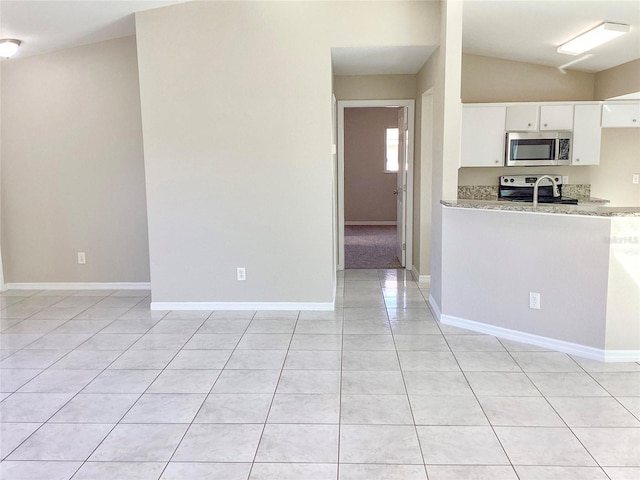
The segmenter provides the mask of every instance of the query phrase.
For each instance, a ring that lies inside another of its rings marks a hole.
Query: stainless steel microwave
[[[571,158],[571,132],[565,131],[547,131],[543,132],[507,132],[506,139],[505,157],[507,166],[528,166],[569,165]]]

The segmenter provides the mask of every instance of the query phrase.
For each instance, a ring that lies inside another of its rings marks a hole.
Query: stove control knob
[[[514,181],[513,177],[512,179],[511,177],[510,182],[513,183]]]

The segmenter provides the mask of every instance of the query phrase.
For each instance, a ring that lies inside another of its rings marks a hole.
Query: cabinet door
[[[601,109],[599,104],[592,105],[575,105],[573,134],[572,143],[572,165],[578,166],[583,165],[598,165],[600,161],[601,133],[600,123],[601,119]]]
[[[542,105],[540,108],[540,130],[571,130],[573,127],[573,120],[574,112],[573,105]]]
[[[604,104],[602,107],[602,127],[640,127],[640,102],[634,102],[636,103],[624,104]]]
[[[527,104],[525,105],[511,105],[506,108],[506,130],[511,131],[538,131],[538,105],[533,105]]]
[[[484,106],[480,107],[464,105],[462,116],[461,159],[461,166],[487,166],[498,167],[504,165],[505,117],[505,106]]]

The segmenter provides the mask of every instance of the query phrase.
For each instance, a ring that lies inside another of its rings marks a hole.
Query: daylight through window
[[[399,128],[386,128],[385,155],[385,166],[384,171],[387,173],[394,173],[398,172],[399,165],[398,160]]]

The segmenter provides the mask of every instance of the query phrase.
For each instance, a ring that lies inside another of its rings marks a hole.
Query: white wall
[[[607,359],[637,359],[640,351],[640,217],[606,217],[456,208],[444,207],[443,212],[443,287],[441,313],[445,322],[499,335],[504,333],[501,329],[523,333],[520,337],[542,343],[551,348],[568,348],[574,353],[601,358],[605,349]],[[529,292],[540,293],[540,310],[529,308]]]
[[[447,1],[442,4],[441,17],[441,46],[427,63],[421,86],[433,86],[433,117],[434,121],[432,154],[431,231],[431,295],[437,305],[440,305],[443,289],[444,267],[442,263],[443,248],[442,211],[441,200],[455,198],[457,194],[457,172],[459,163],[461,119],[460,89],[462,48],[462,2],[454,1]]]
[[[0,292],[5,290],[4,273],[3,265],[2,246],[2,180],[1,182],[2,174],[2,158],[1,147],[0,150]],[[2,109],[1,94],[0,96],[0,145],[2,145],[1,123],[2,123],[1,119],[2,117],[1,113]],[[1,63],[0,66],[0,93],[2,86],[2,74]]]
[[[605,100],[614,97],[632,93],[640,92],[640,58],[630,62],[599,72],[595,74],[594,99],[599,100]]]
[[[595,74],[570,70],[563,72],[557,68],[489,57],[466,54],[462,58],[462,72],[461,95],[463,103],[516,102],[539,101],[589,101],[594,99]]]
[[[410,99],[415,97],[417,75],[410,75],[370,75],[334,76],[334,84],[335,94],[338,100],[369,100]]]
[[[591,192],[593,196],[610,200],[610,206],[640,207],[640,185],[632,183],[633,175],[640,173],[640,128],[602,128],[600,165],[590,168],[590,174]]]
[[[128,37],[46,54],[2,62],[2,251],[6,282],[149,282],[149,270],[142,137],[135,37]],[[77,251],[86,252],[87,265],[77,265]]]
[[[154,302],[268,302],[323,303],[332,302],[335,273],[332,238],[333,169],[331,151],[331,46],[428,45],[438,43],[438,4],[434,2],[192,2],[142,13],[136,16],[149,218],[152,293]],[[247,282],[235,281],[235,267],[247,267]]]
[[[431,239],[432,185],[433,145],[433,89],[428,86],[419,86],[417,90],[416,103],[416,116],[414,162],[414,194],[413,217],[414,226],[413,233],[413,266],[414,274],[419,280],[423,281],[430,278],[431,258]],[[422,73],[428,69],[429,62],[421,69]]]
[[[609,237],[610,248],[609,263],[609,275],[607,285],[607,315],[606,348],[616,350],[640,350],[640,217],[630,218],[617,217],[611,219],[611,231]]]
[[[606,314],[610,219],[606,218],[449,208],[444,208],[443,223],[444,244],[443,249],[443,293],[441,312],[446,315],[597,348],[604,348]],[[529,309],[529,292],[541,293],[541,310]]]

